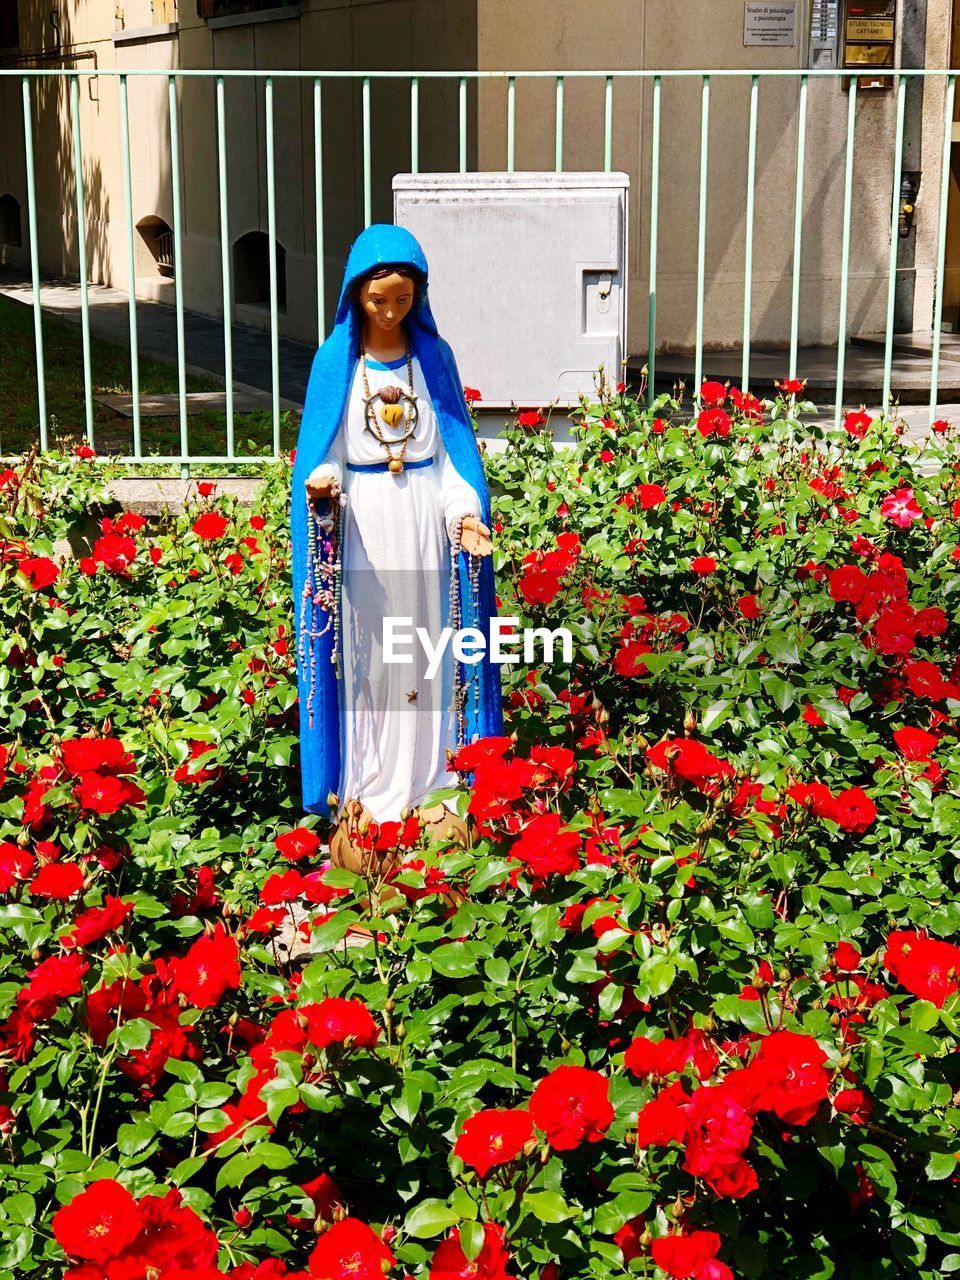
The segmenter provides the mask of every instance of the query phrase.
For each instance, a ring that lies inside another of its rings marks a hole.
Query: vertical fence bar
[[[648,345],[647,371],[648,379],[648,405],[652,405],[655,397],[656,331],[656,306],[660,157],[661,78],[655,75],[653,84],[651,138],[650,236],[649,253]]]
[[[851,224],[857,92],[857,81],[854,76],[850,81],[849,94],[845,162],[841,253],[838,346],[834,423],[839,428],[842,413],[847,325],[850,232]]]
[[[32,114],[30,80],[25,74],[22,79],[23,114],[28,203],[28,216],[33,302],[40,447],[43,451],[48,448],[48,428],[47,419],[39,269],[35,169],[32,124]]]
[[[931,394],[929,410],[929,420],[931,424],[936,418],[938,395],[941,346],[941,332],[944,291],[945,254],[951,170],[952,135],[956,77],[951,75],[947,79],[944,113],[944,139],[941,160],[941,182],[935,279],[935,296],[933,320],[933,339],[931,373]]]
[[[169,117],[174,254],[174,275],[177,341],[181,471],[184,478],[189,474],[189,464],[185,461],[189,456],[189,438],[186,391],[184,312],[184,287],[183,270],[180,153],[176,75],[172,73],[168,79],[168,113]]]
[[[78,259],[81,299],[81,326],[84,384],[84,398],[86,434],[89,445],[94,446],[94,433],[88,283],[88,273],[82,143],[78,77],[74,73],[70,78],[70,97],[74,150]]]
[[[516,89],[515,76],[509,76],[507,87],[507,172],[514,172],[515,154],[515,107]]]
[[[800,80],[798,107],[797,146],[795,173],[795,198],[792,264],[792,284],[790,334],[790,348],[788,378],[796,378],[798,349],[803,207],[805,146],[808,82],[808,76],[802,76]]]
[[[419,161],[419,79],[415,75],[411,80],[410,95],[411,139],[411,172],[417,173]]]
[[[696,300],[696,317],[694,394],[698,394],[703,378],[703,338],[707,209],[708,147],[709,137],[709,107],[710,77],[706,75],[702,77],[701,110],[701,131],[697,271]]]
[[[324,149],[323,94],[319,75],[314,82],[314,172],[316,235],[316,341],[318,347],[326,336],[326,274],[324,268]]]
[[[604,128],[604,172],[610,172],[612,168],[612,130],[613,108],[613,76],[607,76],[605,83]]]
[[[460,77],[459,84],[459,168],[461,173],[466,172],[467,166],[467,81],[466,77]]]
[[[743,325],[741,387],[745,393],[749,388],[751,345],[752,277],[755,193],[756,177],[756,151],[759,87],[759,78],[755,74],[751,79],[750,108],[748,132],[747,181],[745,224],[744,309]]]
[[[363,159],[363,190],[364,212],[364,228],[368,227],[372,220],[371,177],[371,124],[370,81],[369,77],[364,77],[362,83]]]
[[[563,164],[563,120],[564,98],[564,76],[556,76],[555,116],[555,172],[562,172]]]
[[[136,458],[140,459],[142,451],[140,411],[139,367],[136,298],[136,271],[129,119],[127,76],[120,74],[120,103],[123,186],[127,240],[128,295],[133,426],[133,451]]]
[[[227,456],[232,459],[234,455],[233,380],[232,337],[232,292],[231,288],[227,174],[225,93],[223,76],[218,76],[216,80],[217,120],[217,142],[220,218],[222,289],[223,303],[225,374]]]
[[[273,423],[273,457],[280,457],[280,402],[278,323],[278,295],[277,244],[275,173],[274,129],[274,102],[273,79],[268,76],[265,82],[265,117],[267,184],[268,244],[270,309],[271,384]]]
[[[901,76],[898,83],[891,216],[890,244],[884,362],[882,410],[885,414],[889,406],[891,387],[896,280],[896,271],[899,237],[900,196],[905,109],[906,78]]]

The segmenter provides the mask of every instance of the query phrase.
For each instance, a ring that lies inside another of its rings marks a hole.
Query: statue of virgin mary
[[[334,324],[312,363],[292,473],[291,515],[303,806],[307,811],[332,816],[357,801],[377,823],[397,819],[459,780],[448,764],[448,750],[503,730],[499,673],[489,654],[490,622],[496,611],[490,535],[490,496],[452,348],[438,333],[428,298],[428,267],[422,247],[408,230],[389,224],[373,224],[361,233],[350,248]],[[438,667],[435,656],[444,628],[477,630],[487,641],[478,661],[459,660],[448,641]],[[431,642],[418,642],[417,627]]]

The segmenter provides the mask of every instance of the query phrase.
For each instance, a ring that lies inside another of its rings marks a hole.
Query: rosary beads
[[[309,645],[309,689],[307,703],[309,727],[314,728],[314,700],[316,688],[316,641],[333,628],[331,660],[338,680],[340,675],[340,627],[342,578],[340,505],[336,499],[328,499],[328,513],[321,515],[317,504],[306,494],[307,512],[307,571],[301,598],[299,636],[299,656],[301,667],[305,665],[306,649]]]
[[[367,375],[366,352],[361,338],[360,355],[364,394],[364,410],[365,428],[383,447],[388,459],[387,467],[392,474],[397,475],[403,472],[407,443],[415,434],[418,422],[418,414],[413,386],[412,356],[408,339],[406,352],[408,389],[386,386],[371,394]],[[373,400],[381,399],[386,406],[398,410],[394,415],[383,415],[394,426],[402,414],[404,421],[403,434],[390,440],[382,433],[377,424],[377,412]],[[407,402],[401,411],[398,406],[401,397]],[[394,452],[395,446],[399,446],[399,453]]]

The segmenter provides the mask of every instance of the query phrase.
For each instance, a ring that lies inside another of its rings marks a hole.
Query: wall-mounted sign
[[[894,16],[876,18],[848,17],[846,23],[846,41],[865,42],[893,42],[894,36]]]
[[[759,0],[745,0],[744,9],[744,24],[743,45],[751,46],[793,47],[796,42],[796,3],[764,3]]]
[[[844,66],[859,71],[857,82],[860,88],[887,89],[893,85],[892,77],[881,73],[880,69],[894,68],[897,7],[897,0],[847,0],[845,12],[843,62]],[[870,68],[874,69],[872,74],[861,74]]]

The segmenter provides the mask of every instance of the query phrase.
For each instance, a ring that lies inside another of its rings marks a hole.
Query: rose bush
[[[152,523],[108,507],[99,474],[84,456],[29,455],[0,474],[0,948],[0,1275],[66,1274],[74,1280],[281,1280],[289,1274],[323,1280],[663,1277],[942,1277],[960,1270],[957,884],[960,534],[960,449],[945,422],[922,450],[907,445],[896,422],[853,412],[839,432],[806,425],[799,383],[771,404],[711,382],[691,409],[662,397],[649,412],[619,389],[582,408],[575,448],[555,452],[541,414],[520,414],[503,453],[490,457],[503,613],[575,635],[573,661],[505,666],[510,736],[475,743],[458,753],[479,838],[468,851],[428,838],[415,819],[366,831],[368,845],[401,853],[387,884],[329,867],[322,824],[299,809],[287,527],[288,464],[272,469],[251,512],[206,486],[186,514]],[[293,935],[310,950],[291,960]]]

